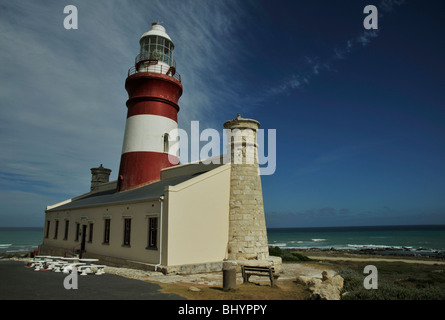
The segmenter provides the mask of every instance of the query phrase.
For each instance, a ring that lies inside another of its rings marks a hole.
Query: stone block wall
[[[229,142],[231,161],[230,199],[229,210],[229,229],[228,260],[264,260],[269,257],[267,235],[264,212],[261,179],[259,172],[257,147],[256,140],[256,132],[259,127],[259,123],[255,120],[242,118],[239,114],[237,118],[226,122],[224,126],[226,129],[231,130],[232,136]]]

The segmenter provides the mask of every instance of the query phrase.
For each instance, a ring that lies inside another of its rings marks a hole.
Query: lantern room
[[[172,75],[175,73],[175,62],[173,58],[174,45],[171,39],[166,32],[165,28],[157,23],[153,23],[150,30],[143,34],[140,39],[140,52],[136,58],[135,63],[135,67],[138,72],[153,72]]]

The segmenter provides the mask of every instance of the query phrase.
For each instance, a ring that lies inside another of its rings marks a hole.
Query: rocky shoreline
[[[445,251],[433,250],[420,248],[418,249],[414,249],[406,247],[394,248],[396,247],[387,247],[383,248],[372,248],[350,249],[324,248],[309,248],[299,249],[293,248],[291,249],[281,248],[281,250],[286,251],[297,252],[308,256],[319,255],[335,255],[339,256],[343,255],[352,256],[380,256],[388,258],[394,257],[395,258],[400,258],[418,260],[429,259],[445,260]]]

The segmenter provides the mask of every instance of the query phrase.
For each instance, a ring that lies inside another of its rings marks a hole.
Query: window
[[[88,242],[90,242],[90,244],[93,240],[93,223],[89,223],[89,235]]]
[[[148,236],[148,248],[153,249],[157,249],[157,244],[158,218],[154,217],[150,218],[149,217],[149,222],[148,229],[149,227]]]
[[[76,223],[76,228],[75,241],[79,241],[80,228],[80,224],[78,223]]]
[[[46,233],[45,237],[48,238],[49,238],[49,232],[50,226],[50,222],[48,219],[46,229]]]
[[[64,236],[64,240],[67,240],[68,239],[69,225],[69,220],[65,220],[65,229]]]
[[[166,133],[164,135],[164,153],[168,153],[169,151],[169,135],[170,134]]]
[[[130,246],[130,242],[131,228],[131,220],[130,218],[126,218],[125,220],[124,218],[124,234],[123,245],[126,246]]]
[[[103,243],[105,244],[109,244],[110,236],[110,219],[105,219],[104,222],[104,238]]]
[[[173,65],[173,60],[172,51],[174,50],[174,46],[171,41],[162,37],[156,36],[148,36],[141,39],[140,46],[140,53],[139,57],[140,61],[142,60],[153,59],[161,61],[166,63],[171,66]]]
[[[56,225],[55,223],[55,228],[54,239],[57,239],[58,234],[59,220],[57,220],[55,221]]]

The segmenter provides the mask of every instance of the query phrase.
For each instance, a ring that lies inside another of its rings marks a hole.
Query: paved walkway
[[[73,289],[69,290],[65,289],[63,284],[66,274],[49,271],[35,271],[31,268],[26,268],[24,261],[0,261],[0,300],[179,300],[184,298],[177,295],[159,292],[160,287],[159,285],[138,280],[130,279],[111,274],[78,276],[78,289]]]

